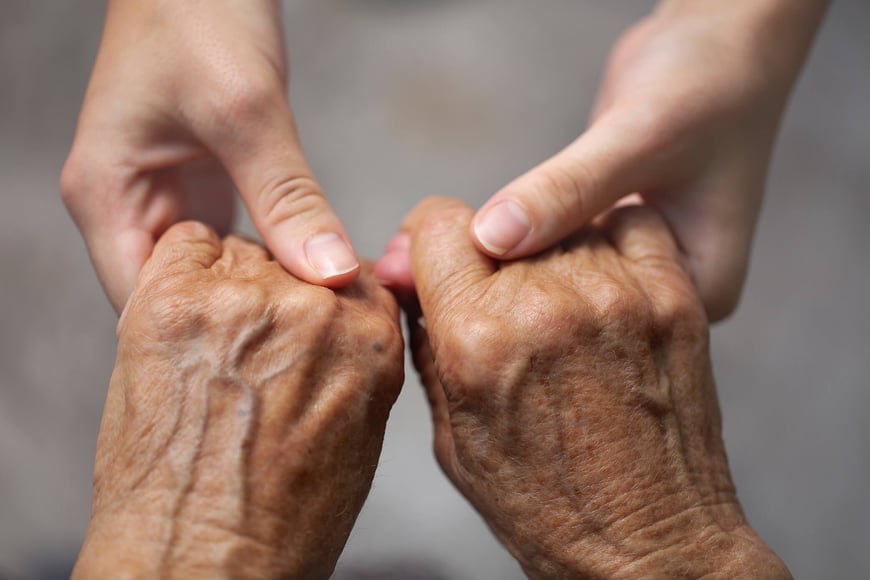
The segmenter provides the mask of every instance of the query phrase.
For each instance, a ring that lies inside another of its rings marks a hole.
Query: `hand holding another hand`
[[[678,0],[664,0],[657,11],[627,31],[617,43],[610,56],[589,128],[564,150],[502,188],[478,212],[469,231],[479,250],[497,259],[518,259],[545,250],[584,226],[628,194],[638,193],[664,216],[686,256],[688,268],[711,323],[724,318],[735,310],[747,272],[756,221],[759,213],[772,149],[782,113],[828,2],[821,0],[794,2],[769,1],[703,4]]]
[[[205,222],[225,236],[231,230],[235,186],[265,244],[280,265],[300,279],[332,288],[346,286],[359,275],[359,262],[341,223],[332,211],[304,157],[297,134],[295,118],[287,102],[287,68],[279,2],[275,0],[191,0],[183,2],[153,2],[149,0],[112,0],[108,4],[104,34],[79,119],[75,140],[60,181],[64,200],[83,236],[102,285],[116,310],[121,313],[158,238],[174,223],[187,219]]]

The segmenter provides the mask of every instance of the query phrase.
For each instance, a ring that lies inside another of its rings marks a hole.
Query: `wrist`
[[[635,558],[628,564],[620,567],[612,576],[625,578],[646,577],[683,577],[789,579],[793,578],[784,562],[746,525],[728,532],[715,528],[698,531],[696,536],[679,544],[656,550]]]
[[[73,578],[150,577],[179,578],[254,578],[290,575],[299,569],[309,569],[291,561],[290,554],[257,539],[254,533],[247,534],[222,521],[205,518],[193,520],[129,508],[94,517],[90,525],[73,573]]]
[[[682,577],[792,579],[791,574],[782,560],[746,525],[727,531],[716,525],[711,525],[688,532],[680,529],[681,540],[673,544],[665,537],[669,534],[662,529],[672,531],[686,524],[679,518],[662,523],[659,533],[630,538],[605,537],[587,538],[573,546],[563,546],[549,553],[541,553],[531,558],[520,558],[520,562],[528,577],[539,580],[566,579],[581,577],[632,578],[672,578]]]

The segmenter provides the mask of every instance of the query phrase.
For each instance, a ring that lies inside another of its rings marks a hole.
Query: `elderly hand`
[[[590,128],[565,150],[507,185],[482,207],[469,230],[480,251],[499,259],[521,258],[553,246],[628,194],[639,192],[665,216],[688,260],[687,264],[711,321],[722,319],[735,309],[746,274],[754,229],[761,202],[772,147],[783,110],[828,1],[757,0],[752,2],[694,2],[683,0],[664,0],[656,13],[628,31],[613,49]]]
[[[377,268],[378,276],[408,286],[400,268],[402,260],[411,268],[424,323],[411,305],[409,313],[415,362],[429,394],[435,426],[435,452],[442,467],[532,578],[736,577],[788,577],[786,568],[752,531],[743,516],[729,474],[709,357],[706,319],[677,248],[662,220],[648,207],[619,208],[549,252],[527,260],[500,264],[479,253],[466,234],[473,212],[456,201],[428,200],[415,210]]]
[[[257,229],[277,261],[300,280],[335,288],[351,283],[359,273],[359,263],[343,227],[333,213],[303,156],[293,115],[287,103],[287,69],[279,3],[275,0],[186,0],[182,2],[156,2],[149,0],[111,0],[108,4],[104,34],[80,116],[75,140],[60,180],[64,201],[83,235],[102,284],[116,311],[121,312],[157,239],[170,225],[186,218],[204,222],[226,234],[233,220],[233,186],[239,191]]]
[[[74,574],[79,578],[154,577],[202,578],[329,577],[367,493],[378,461],[387,417],[403,382],[403,353],[397,303],[367,272],[352,285],[337,292],[303,282],[287,274],[260,246],[233,236],[221,242],[213,231],[198,222],[176,224],[158,241],[119,325],[119,347],[98,441],[94,480],[92,521]]]

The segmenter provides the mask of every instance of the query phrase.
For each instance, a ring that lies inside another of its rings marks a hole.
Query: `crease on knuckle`
[[[217,117],[229,127],[259,125],[267,120],[270,112],[279,101],[276,97],[284,97],[283,85],[279,83],[277,79],[266,74],[256,75],[246,71],[237,71],[219,75],[224,81],[216,92],[217,97],[213,104],[217,110]]]
[[[310,176],[291,176],[276,180],[266,185],[262,190],[257,201],[261,215],[265,216],[266,223],[272,226],[292,220],[296,220],[315,215],[320,211],[323,201],[323,196],[317,183]]]
[[[317,326],[322,326],[329,323],[340,315],[342,310],[342,304],[332,289],[311,284],[301,283],[293,286],[281,300],[281,306],[287,315],[295,319],[303,318]]]
[[[591,217],[587,215],[587,204],[583,194],[592,187],[590,173],[580,161],[574,161],[569,169],[560,164],[554,164],[540,171],[537,176],[537,180],[533,186],[535,198],[552,200],[548,209],[549,215],[545,217],[550,223],[573,224],[581,224]]]
[[[85,190],[84,171],[79,162],[71,155],[64,165],[60,175],[59,183],[60,197],[67,208],[70,209],[75,206],[79,198]]]
[[[656,291],[655,304],[655,325],[658,332],[670,334],[675,340],[706,347],[709,339],[709,327],[704,310],[698,299],[688,292],[669,287],[661,287]]]
[[[454,327],[454,331],[439,338],[433,346],[437,352],[435,357],[441,361],[439,373],[455,395],[461,397],[486,387],[493,382],[511,351],[503,322],[491,316],[468,316],[460,320],[454,315],[448,323]]]
[[[203,307],[203,303],[191,293],[184,290],[177,276],[165,275],[152,280],[144,292],[136,296],[131,308],[143,312],[147,325],[154,329],[156,335],[162,341],[173,343],[191,338],[207,326],[207,310]]]

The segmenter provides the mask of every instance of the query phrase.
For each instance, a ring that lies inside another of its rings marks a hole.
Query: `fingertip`
[[[532,222],[527,211],[520,202],[509,198],[496,201],[485,206],[475,214],[471,224],[471,234],[477,248],[491,257],[500,258],[516,255],[523,245],[532,232]]]
[[[412,291],[415,289],[411,266],[411,257],[409,249],[399,249],[388,252],[375,262],[374,273],[375,277],[385,286],[392,290],[401,291]]]
[[[273,230],[270,235],[264,236],[268,248],[279,264],[292,275],[306,282],[320,286],[336,289],[350,285],[360,276],[361,264],[350,242],[342,233],[330,232],[319,232],[305,238],[294,234],[278,235]]]
[[[342,235],[332,232],[315,234],[304,243],[304,252],[309,265],[322,281],[323,285],[332,288],[337,288],[345,286],[351,283],[360,275],[360,263],[355,251],[349,241]]]

